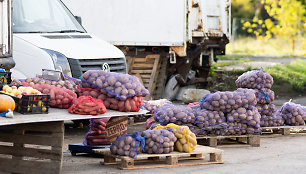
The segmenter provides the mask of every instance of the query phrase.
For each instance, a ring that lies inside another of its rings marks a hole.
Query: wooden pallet
[[[207,145],[211,147],[248,147],[246,146],[253,147],[259,147],[260,145],[260,135],[232,135],[230,136],[203,136],[197,137],[198,144],[205,145]]]
[[[0,127],[0,163],[1,165],[0,172],[9,173],[27,173],[31,174],[40,173],[61,173],[62,163],[62,147],[64,139],[63,135],[64,131],[64,124],[63,120],[58,122],[38,123],[17,124],[19,125],[4,126]]]
[[[223,150],[218,149],[205,146],[198,145],[196,149],[191,153],[187,153],[173,152],[169,154],[138,154],[136,159],[125,156],[112,155],[109,149],[94,149],[93,152],[104,155],[104,162],[101,162],[102,165],[119,165],[119,169],[133,169],[156,168],[166,167],[187,166],[195,165],[214,164],[223,164],[222,158]],[[209,160],[205,160],[205,154],[210,155]]]
[[[306,125],[302,126],[288,126],[270,127],[262,127],[262,137],[275,137],[284,135],[297,136],[301,136],[306,135]]]
[[[149,90],[150,94],[144,99],[151,99],[155,90],[160,68],[160,55],[158,54],[150,54],[152,55],[148,55],[144,58],[132,57],[127,57],[128,61],[128,66],[129,68],[128,73],[135,76],[139,78],[139,79],[148,90]]]

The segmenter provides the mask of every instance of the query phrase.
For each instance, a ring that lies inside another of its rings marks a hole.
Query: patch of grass
[[[280,56],[278,57],[287,56],[304,56],[306,55],[306,51],[302,49],[302,44],[298,42],[296,44],[296,48],[294,51],[291,49],[290,42],[287,41],[279,38],[275,38],[264,41],[265,40],[258,40],[254,38],[248,37],[244,38],[238,38],[234,40],[231,40],[229,44],[226,45],[227,54],[235,54],[252,55],[257,56],[261,55],[268,56]]]
[[[271,67],[266,68],[265,71],[266,72],[270,73],[273,77],[274,78],[274,82],[280,84],[285,83],[289,83],[292,87],[294,89],[300,92],[304,92],[305,94],[306,88],[306,59],[299,59],[287,65],[282,65]]]

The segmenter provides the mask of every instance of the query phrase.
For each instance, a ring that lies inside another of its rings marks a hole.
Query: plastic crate
[[[48,114],[50,98],[50,96],[49,94],[37,95],[22,95],[22,98],[18,98],[14,96],[13,96],[3,93],[0,92],[0,94],[8,95],[14,99],[16,105],[14,111],[16,111],[22,114]]]
[[[48,114],[50,98],[50,95],[48,94],[44,94],[42,95],[23,95],[22,98],[13,97],[15,101],[16,105],[15,110],[16,111],[22,114]]]
[[[11,72],[0,72],[0,84],[11,84],[11,80],[12,82],[11,77]]]

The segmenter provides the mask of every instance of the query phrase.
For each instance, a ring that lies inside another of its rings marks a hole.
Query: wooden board
[[[211,147],[244,147],[248,146],[253,147],[259,147],[260,145],[260,135],[231,135],[229,136],[201,136],[197,137],[198,144],[205,145],[207,145]]]
[[[149,90],[150,94],[151,95],[146,96],[145,99],[151,99],[153,96],[155,90],[160,68],[160,55],[158,54],[152,54],[150,55],[146,55],[145,58],[133,57],[127,57],[128,61],[128,73],[135,76],[139,78],[140,82]]]
[[[64,121],[57,121],[59,122],[45,123],[32,123],[17,125],[4,126],[0,127],[0,163],[1,165],[0,172],[9,173],[35,174],[38,173],[61,173],[63,155],[62,154],[62,148],[64,140]]]
[[[262,137],[275,137],[285,135],[297,136],[301,136],[306,135],[306,125],[302,125],[304,126],[288,126],[270,127],[262,127]]]
[[[15,112],[14,113],[14,118],[8,118],[0,117],[0,126],[6,125],[21,124],[26,123],[45,122],[60,121],[71,120],[88,119],[93,118],[114,117],[120,116],[139,115],[146,114],[148,111],[142,109],[138,112],[121,112],[108,109],[106,113],[104,114],[94,116],[92,115],[85,115],[71,114],[65,109],[63,109],[49,108],[49,113],[47,114],[41,114],[23,115],[19,113]]]
[[[223,164],[222,158],[223,150],[218,149],[205,146],[198,145],[196,149],[192,153],[188,153],[172,152],[169,154],[138,154],[136,159],[125,156],[112,155],[109,149],[95,149],[93,150],[95,153],[104,155],[104,162],[101,162],[102,165],[110,165],[119,164],[119,169],[133,169],[156,168],[165,167],[188,166],[193,165],[216,164]],[[209,155],[209,160],[206,160],[204,155]]]

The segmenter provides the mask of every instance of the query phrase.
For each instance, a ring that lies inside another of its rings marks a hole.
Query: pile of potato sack
[[[180,125],[188,126],[192,132],[199,136],[212,135],[210,136],[225,135],[261,134],[261,127],[268,127],[281,126],[285,124],[292,126],[305,125],[306,115],[305,108],[300,105],[289,102],[284,103],[278,111],[273,103],[275,97],[274,92],[270,89],[273,84],[273,77],[269,74],[262,71],[264,69],[249,71],[241,75],[236,81],[237,90],[231,92],[227,91],[223,92],[217,92],[205,95],[201,101],[187,106],[178,106],[167,103],[155,109],[154,116],[155,120],[161,125],[165,125],[169,123],[173,123]]]
[[[217,92],[205,95],[201,101],[184,106],[174,105],[171,102],[164,99],[155,101],[144,101],[144,107],[152,113],[156,123],[152,125],[149,129],[144,132],[121,136],[117,138],[116,142],[111,145],[111,153],[118,155],[127,155],[134,158],[140,153],[169,153],[175,150],[181,152],[191,153],[195,148],[197,143],[196,136],[206,136],[256,134],[261,134],[261,127],[266,127],[288,125],[304,125],[306,120],[306,108],[288,101],[278,111],[272,103],[274,99],[274,92],[270,90],[273,84],[273,80],[272,76],[261,69],[247,72],[241,75],[236,81],[237,90],[233,91]]]

